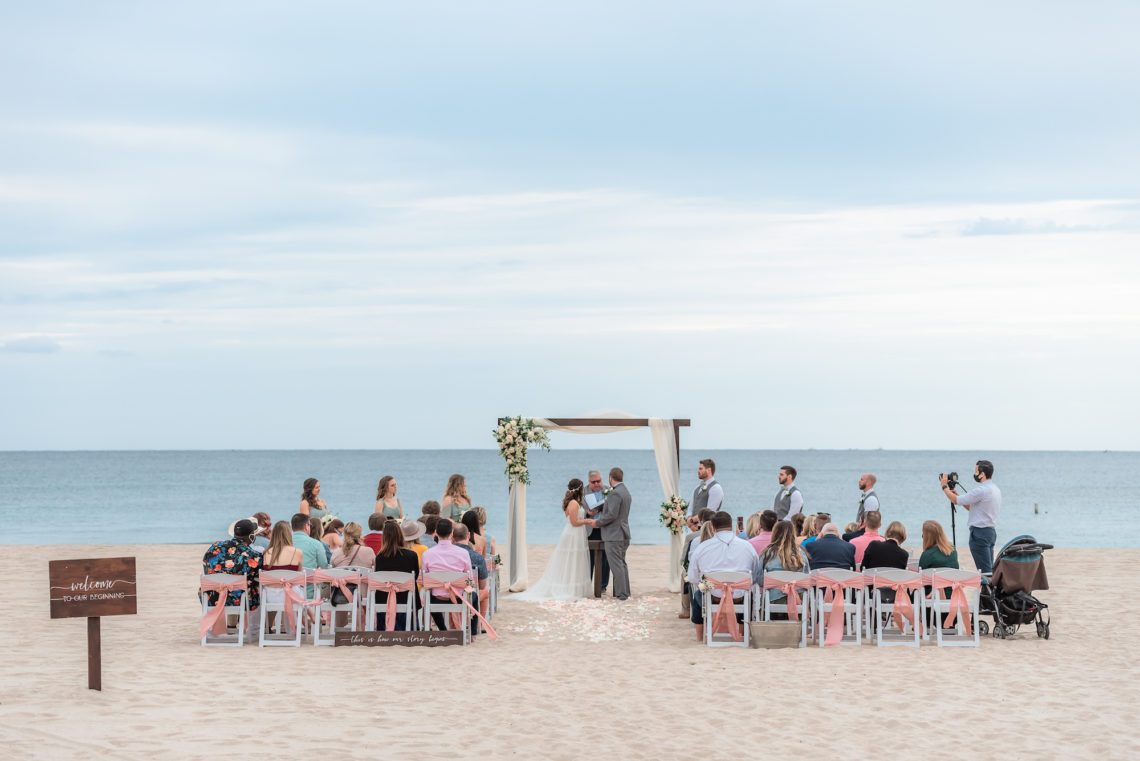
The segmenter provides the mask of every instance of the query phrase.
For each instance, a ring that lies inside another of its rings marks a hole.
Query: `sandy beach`
[[[695,641],[692,624],[677,618],[678,598],[665,590],[666,547],[634,546],[629,553],[634,599],[623,608],[608,599],[585,610],[504,600],[493,624],[502,636],[496,643],[482,635],[470,648],[201,648],[197,636],[199,613],[195,592],[204,544],[151,546],[7,546],[0,562],[12,615],[0,664],[0,737],[10,759],[150,759],[213,758],[222,753],[267,756],[434,758],[583,758],[643,759],[873,752],[875,758],[910,759],[947,754],[1008,758],[1134,758],[1134,706],[1140,702],[1136,649],[1140,642],[1136,616],[1107,608],[1113,589],[1132,590],[1140,581],[1140,550],[1059,549],[1046,554],[1052,589],[1038,595],[1052,607],[1052,639],[1040,640],[1029,626],[1008,642],[984,637],[981,648],[846,648],[777,650],[711,649]],[[48,619],[47,560],[122,555],[138,557],[139,615],[103,619],[103,692],[86,690],[85,621]],[[529,555],[531,579],[540,577],[551,547],[535,546]],[[1083,579],[1090,567],[1105,575],[1093,589]],[[452,740],[444,737],[443,726],[457,727]]]

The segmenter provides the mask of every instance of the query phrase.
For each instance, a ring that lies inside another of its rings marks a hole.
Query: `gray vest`
[[[858,523],[862,523],[865,512],[864,504],[868,496],[875,496],[877,502],[877,496],[873,489],[864,493],[864,495],[860,498],[856,521]]]
[[[786,489],[783,487],[778,491],[774,501],[772,509],[776,512],[779,520],[785,519],[790,509],[791,497],[791,493],[800,491],[794,484],[791,487]]]
[[[699,484],[694,493],[690,506],[690,514],[694,515],[707,506],[709,496],[708,491],[717,481],[714,478],[707,483],[707,489],[703,489]]]

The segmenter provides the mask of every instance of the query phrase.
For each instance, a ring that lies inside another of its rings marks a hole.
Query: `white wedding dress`
[[[589,597],[592,591],[587,537],[590,527],[586,525],[573,526],[568,517],[561,535],[541,579],[527,590],[511,596],[510,599],[528,601],[579,599]],[[585,518],[585,508],[580,506],[578,512],[578,521]]]

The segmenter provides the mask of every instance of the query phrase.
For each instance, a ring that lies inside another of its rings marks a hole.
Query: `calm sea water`
[[[286,520],[298,507],[303,479],[319,477],[327,505],[343,519],[364,522],[373,509],[377,480],[386,473],[396,476],[405,511],[416,517],[423,501],[440,498],[448,475],[457,472],[466,475],[472,499],[488,508],[491,534],[505,538],[507,483],[496,451],[466,450],[338,451],[178,451],[0,452],[0,542],[11,544],[82,543],[192,543],[219,539],[231,521],[260,510]],[[717,477],[726,490],[726,508],[738,516],[769,507],[778,488],[775,475],[782,464],[796,466],[807,512],[830,511],[836,523],[851,521],[857,509],[859,474],[874,471],[886,521],[901,520],[915,542],[924,519],[939,519],[949,528],[950,510],[937,485],[937,473],[952,469],[968,479],[979,453],[920,451],[724,451],[682,451],[682,489],[688,498],[696,486],[696,460],[711,456],[718,462]],[[1140,547],[1140,452],[989,452],[1004,499],[998,527],[999,543],[1023,532],[1063,547]],[[566,482],[592,468],[622,467],[634,500],[630,525],[634,544],[666,544],[669,535],[656,521],[662,494],[651,450],[559,450],[529,453],[533,483],[528,490],[528,543],[555,543],[562,525],[560,504]],[[959,546],[966,542],[965,513],[959,510]]]

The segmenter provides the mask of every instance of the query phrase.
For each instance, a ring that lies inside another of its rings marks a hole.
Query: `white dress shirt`
[[[802,492],[797,489],[790,496],[790,504],[788,513],[785,519],[802,511],[804,502],[803,501]]]
[[[724,495],[722,486],[717,482],[707,489],[708,500],[705,508],[715,511],[719,511],[723,501]],[[689,516],[695,515],[695,505],[690,504],[688,511]],[[706,479],[700,482],[702,484],[707,484],[710,479]]]
[[[701,542],[691,553],[688,582],[695,588],[703,575],[715,572],[738,572],[750,574],[753,583],[757,583],[761,573],[759,558],[749,542],[736,537],[731,529],[726,529],[717,532],[711,539]],[[734,592],[734,597],[743,597],[743,591]]]

